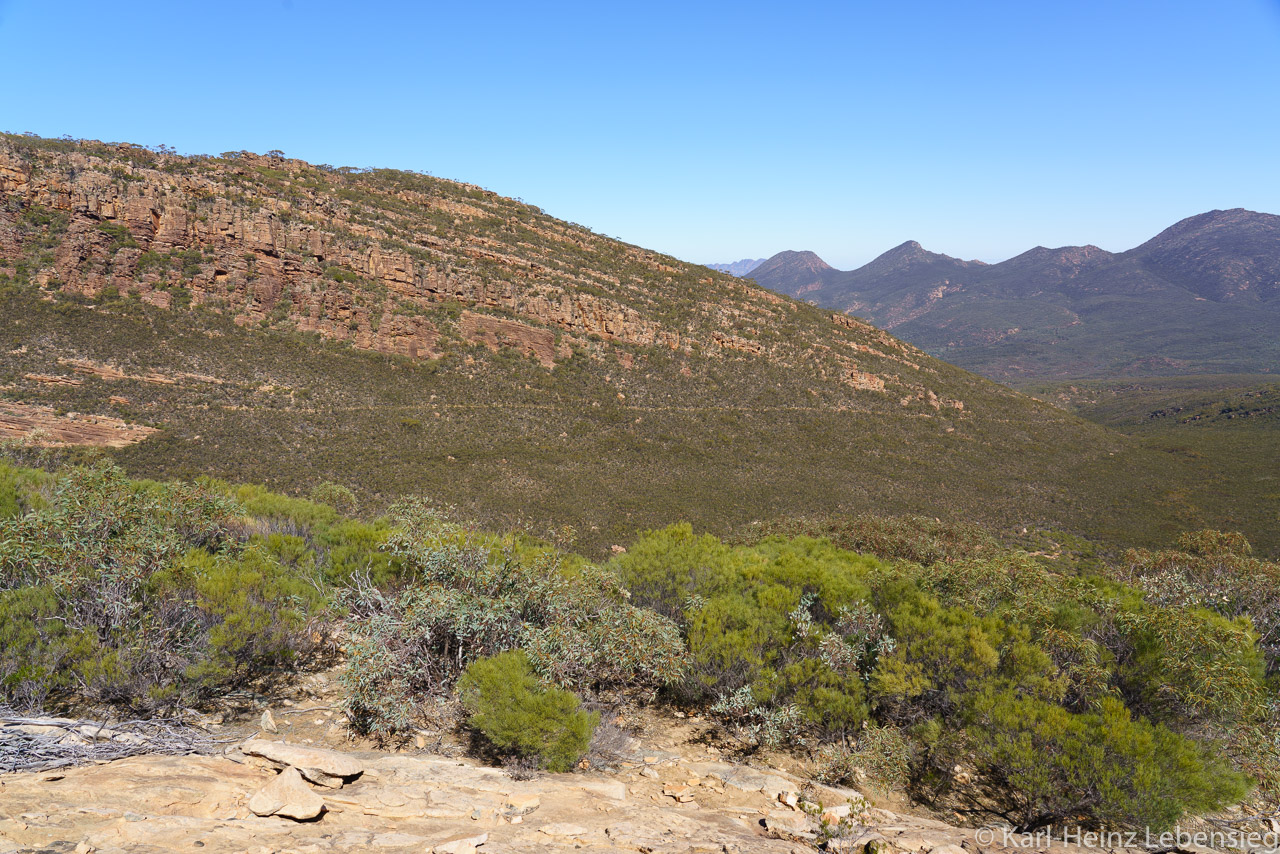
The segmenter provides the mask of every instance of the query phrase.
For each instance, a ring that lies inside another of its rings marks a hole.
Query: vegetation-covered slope
[[[138,475],[169,477],[209,473],[295,491],[332,479],[377,502],[414,491],[463,506],[476,518],[521,517],[577,527],[584,550],[606,548],[632,531],[682,518],[716,531],[756,518],[835,510],[908,512],[1010,525],[1060,526],[1121,540],[1158,543],[1182,527],[1216,524],[1215,512],[1197,504],[1200,473],[1124,438],[934,359],[864,323],[773,294],[755,285],[612,240],[474,187],[407,172],[334,169],[273,156],[181,157],[131,146],[11,137],[0,143],[0,235],[2,431],[39,445],[69,440],[58,430],[111,432],[115,457]],[[138,423],[159,430],[139,443]],[[1248,532],[1268,548],[1266,531]]]
[[[1189,376],[1082,381],[1027,386],[1026,391],[1105,426],[1126,433],[1150,449],[1181,460],[1202,473],[1204,486],[1197,499],[1205,507],[1214,507],[1225,525],[1262,532],[1280,529],[1280,385],[1269,375],[1199,375]]]
[[[781,253],[751,272],[752,278],[771,289],[866,318],[934,355],[990,377],[1010,381],[1233,372],[1280,372],[1280,267],[1280,217],[1238,209],[1206,213],[1181,221],[1137,248],[1116,255],[1093,246],[1034,249],[992,266],[930,252],[910,241],[852,272],[833,270],[810,253]]]

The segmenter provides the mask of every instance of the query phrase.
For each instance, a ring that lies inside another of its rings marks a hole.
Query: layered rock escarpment
[[[112,288],[169,309],[178,299],[233,313],[238,323],[293,327],[368,349],[426,359],[440,355],[440,322],[424,315],[449,303],[515,315],[518,319],[469,319],[453,328],[463,339],[492,346],[508,338],[543,362],[553,361],[558,334],[678,348],[682,338],[625,303],[579,289],[601,285],[547,256],[561,245],[578,246],[581,236],[544,232],[550,248],[500,246],[465,234],[467,221],[495,219],[513,203],[477,189],[424,178],[424,188],[380,194],[352,190],[360,177],[319,170],[300,161],[241,154],[229,160],[175,158],[124,145],[34,155],[0,143],[0,192],[11,201],[0,220],[0,255],[18,260],[28,248],[16,224],[24,210],[47,210],[67,215],[57,230],[57,242],[33,274],[38,283],[95,297]],[[479,195],[476,205],[459,205],[432,187]],[[443,213],[450,227],[432,227]]]
[[[535,207],[471,186],[410,172],[339,169],[276,156],[231,151],[219,157],[182,157],[129,145],[0,137],[0,271],[45,289],[95,300],[130,296],[166,310],[198,307],[231,315],[239,325],[310,333],[368,350],[427,360],[476,347],[515,350],[551,369],[577,351],[627,364],[645,347],[718,360],[763,360],[816,373],[815,381],[840,385],[846,393],[916,392],[922,383],[921,353],[862,323],[820,325],[790,333],[805,308],[740,280],[629,245],[547,216]]]

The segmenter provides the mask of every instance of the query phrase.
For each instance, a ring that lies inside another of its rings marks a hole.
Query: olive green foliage
[[[85,701],[109,702],[145,711],[200,701],[230,687],[290,668],[311,644],[309,625],[326,611],[334,588],[357,577],[368,583],[395,584],[401,572],[397,560],[380,549],[390,524],[342,519],[332,507],[273,494],[258,487],[232,487],[214,480],[195,484],[130,481],[113,464],[103,463],[49,473],[0,465],[0,627],[0,702],[26,708]]]
[[[1109,827],[1146,826],[1157,832],[1170,828],[1184,813],[1199,814],[1242,799],[1249,789],[1245,778],[1195,742],[1179,737],[1164,727],[1134,717],[1119,699],[1104,699],[1096,712],[1073,714],[1058,706],[1012,692],[983,693],[971,699],[966,715],[968,747],[978,757],[979,787],[989,800],[987,806],[1024,832],[1082,815]]]
[[[206,479],[204,483],[234,499],[246,514],[242,530],[251,542],[260,544],[280,560],[298,570],[317,576],[317,583],[329,590],[341,589],[357,583],[378,588],[392,588],[403,583],[406,570],[403,562],[384,548],[392,530],[392,523],[384,517],[368,521],[344,517],[335,506],[319,499],[328,498],[341,505],[347,498],[342,486],[334,484],[317,489],[310,500],[277,494],[257,485],[229,485],[224,482]]]
[[[750,547],[729,547],[710,535],[696,535],[685,523],[645,535],[612,563],[633,592],[634,601],[673,616],[686,632],[693,667],[683,689],[694,701],[718,697],[718,711],[736,721],[740,733],[756,743],[778,743],[792,736],[801,725],[824,734],[841,734],[860,724],[867,715],[864,682],[884,646],[879,621],[864,605],[871,592],[864,579],[877,563],[819,540],[770,538]]]
[[[673,616],[688,640],[692,665],[687,694],[715,701],[710,709],[751,742],[765,744],[817,739],[819,770],[831,780],[854,780],[859,771],[890,784],[905,780],[916,795],[943,807],[998,811],[1023,828],[1037,827],[1070,818],[1098,824],[1166,826],[1181,814],[1230,803],[1248,787],[1233,765],[1267,784],[1266,762],[1245,748],[1275,742],[1265,656],[1249,616],[1205,602],[1159,597],[1126,582],[1123,568],[1097,575],[1092,561],[1075,565],[1001,547],[987,536],[948,533],[929,520],[875,521],[823,522],[847,542],[894,559],[889,564],[804,536],[758,538],[733,547],[681,525],[644,535],[613,563],[640,602]],[[1233,536],[1200,534],[1182,542],[1202,554],[1181,556],[1179,567],[1195,560],[1248,560],[1246,548]],[[813,522],[781,523],[778,529],[813,530]],[[955,765],[969,766],[978,773],[957,779]]]
[[[345,486],[330,481],[326,481],[313,488],[310,496],[313,501],[331,506],[343,513],[354,513],[358,508],[358,502],[352,490]]]
[[[1271,797],[1280,797],[1280,741],[1274,736],[1280,729],[1280,709],[1273,692],[1260,689],[1256,673],[1264,669],[1271,687],[1280,679],[1280,564],[1255,557],[1250,543],[1240,534],[1199,530],[1180,536],[1174,548],[1159,551],[1133,550],[1124,553],[1119,574],[1140,591],[1143,598],[1156,612],[1181,615],[1177,621],[1152,621],[1145,633],[1161,639],[1177,633],[1200,654],[1172,661],[1170,667],[1181,677],[1171,691],[1148,700],[1189,711],[1226,732],[1237,763],[1248,770]],[[1154,666],[1146,646],[1134,650],[1135,666],[1149,669]],[[1215,650],[1237,650],[1225,665],[1207,669],[1206,659],[1218,660]],[[1238,637],[1256,637],[1256,654],[1239,649]],[[1240,718],[1252,722],[1241,727]]]
[[[891,517],[864,515],[853,517],[834,515],[804,519],[780,519],[749,527],[736,538],[742,541],[754,541],[770,536],[804,536],[824,538],[843,549],[875,555],[883,559],[901,559],[927,566],[946,561],[971,558],[997,550],[997,541],[981,526],[919,517]]]
[[[457,682],[458,695],[469,715],[468,723],[499,752],[537,761],[541,767],[554,772],[568,771],[587,751],[593,732],[599,721],[599,713],[582,711],[578,697],[568,691],[544,684],[531,666],[526,653],[516,650],[471,662]]]
[[[50,486],[52,479],[44,472],[22,468],[0,462],[0,519],[10,519],[46,506],[46,497],[45,492]]]
[[[347,600],[353,616],[348,627],[348,665],[342,679],[349,692],[348,708],[358,728],[383,736],[407,729],[432,701],[440,698],[469,662],[513,649],[524,649],[536,672],[556,684],[587,690],[616,690],[649,693],[680,678],[685,665],[684,645],[676,627],[667,619],[629,604],[615,575],[552,549],[516,538],[481,535],[445,521],[423,501],[401,503],[392,514],[397,526],[385,547],[411,571],[415,580],[394,596],[368,587],[352,590]]]
[[[1200,531],[1182,535],[1173,549],[1159,551],[1133,550],[1124,553],[1123,566],[1126,579],[1140,589],[1147,600],[1156,604],[1203,608],[1230,618],[1246,616],[1259,636],[1259,645],[1266,656],[1268,674],[1280,673],[1280,564],[1255,558],[1249,542],[1240,535],[1214,531]]]
[[[289,660],[298,648],[296,635],[318,597],[315,588],[293,577],[256,543],[245,546],[234,539],[235,503],[201,486],[129,482],[117,467],[106,464],[70,470],[59,476],[47,507],[0,522],[0,634],[7,641],[0,652],[0,700],[31,708],[74,694],[82,698],[150,708],[195,700]]]

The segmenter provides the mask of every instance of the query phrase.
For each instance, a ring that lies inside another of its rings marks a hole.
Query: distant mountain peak
[[[747,275],[766,261],[766,258],[752,259],[748,259],[750,258],[728,263],[709,263],[704,266],[717,271],[726,273],[738,277],[743,277]]]
[[[819,275],[836,270],[814,252],[806,250],[797,251],[791,250],[784,250],[767,259],[757,266],[753,273],[775,273],[781,270],[793,275],[800,272],[815,275]]]
[[[788,263],[801,263],[817,270],[828,270],[833,268],[814,252],[806,250],[795,251],[785,250],[767,260],[772,261],[776,260]]]
[[[1038,246],[1004,262],[1015,266],[1029,262],[1059,266],[1078,267],[1100,258],[1112,258],[1113,254],[1095,245],[1089,244],[1081,246],[1066,246],[1053,248]]]
[[[750,277],[758,281],[762,279],[776,283],[781,282],[786,284],[779,288],[795,296],[799,296],[821,288],[833,275],[838,275],[839,271],[829,265],[813,251],[802,251],[784,250],[766,260],[750,272]]]
[[[1260,227],[1274,230],[1280,227],[1280,217],[1270,214],[1257,212],[1242,208],[1234,208],[1222,210],[1217,209],[1185,218],[1170,226],[1142,246],[1155,247],[1189,237],[1196,234],[1225,227]]]
[[[885,252],[863,267],[862,270],[879,270],[897,268],[917,263],[944,262],[952,262],[956,264],[967,266],[969,262],[939,253],[929,252],[916,240],[908,240]]]

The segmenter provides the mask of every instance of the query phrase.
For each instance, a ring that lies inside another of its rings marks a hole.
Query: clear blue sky
[[[6,82],[0,89],[0,129],[174,146],[185,153],[278,149],[313,162],[417,169],[486,186],[602,232],[693,261],[728,261],[812,248],[835,266],[852,267],[909,238],[952,255],[996,261],[1035,245],[1095,243],[1111,250],[1128,249],[1182,217],[1214,208],[1243,207],[1280,214],[1280,0],[1103,0],[991,2],[589,3],[336,3],[305,0],[122,2],[0,0],[0,42],[5,45]]]

